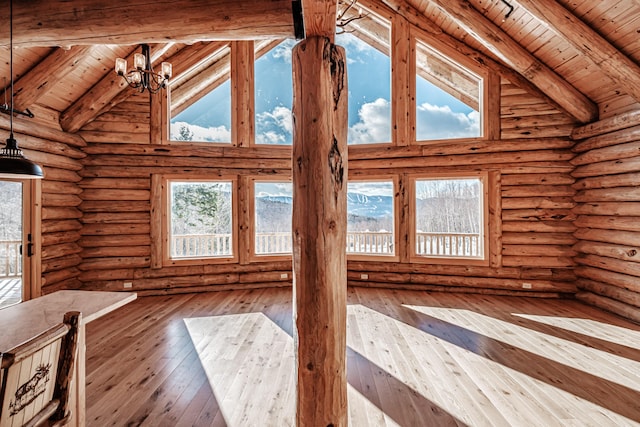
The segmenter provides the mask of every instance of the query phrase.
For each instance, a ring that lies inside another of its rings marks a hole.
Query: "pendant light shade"
[[[0,178],[27,179],[39,179],[43,178],[43,172],[41,167],[25,158],[22,152],[18,147],[13,132],[13,118],[15,114],[22,114],[34,117],[27,109],[27,113],[15,110],[14,105],[13,49],[13,1],[10,1],[10,42],[9,46],[10,60],[10,92],[11,106],[2,105],[0,111],[9,114],[10,119],[10,128],[9,137],[6,141],[6,146],[0,150]]]
[[[17,142],[14,138],[12,133],[6,141],[6,146],[0,150],[0,178],[43,179],[43,172],[41,167],[35,163],[25,158],[21,150],[17,146]]]

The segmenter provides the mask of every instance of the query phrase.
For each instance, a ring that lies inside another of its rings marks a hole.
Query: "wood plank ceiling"
[[[640,39],[636,36],[640,23],[640,0],[624,0],[608,2],[588,0],[453,0],[371,0],[370,3],[382,3],[406,15],[412,13],[425,25],[434,27],[501,64],[517,71],[558,104],[566,103],[564,111],[584,122],[637,108],[640,101],[640,71]],[[127,57],[136,47],[131,43],[159,41],[158,31],[164,31],[161,44],[154,48],[161,60],[175,58],[190,58],[189,67],[176,66],[178,73],[192,77],[198,74],[189,71],[222,58],[219,42],[202,41],[204,23],[194,29],[191,38],[185,33],[187,25],[170,25],[161,18],[145,21],[147,38],[138,40],[130,31],[131,24],[91,31],[119,31],[111,36],[87,38],[82,32],[91,28],[77,21],[73,29],[36,30],[38,24],[58,15],[42,0],[31,5],[28,12],[17,2],[14,24],[14,75],[16,79],[16,108],[31,108],[41,116],[59,118],[62,129],[74,131],[114,103],[122,89],[111,69],[116,57]],[[278,25],[253,26],[231,29],[223,25],[228,14],[209,13],[210,39],[233,38],[285,38],[294,35],[291,2],[279,0]],[[0,74],[4,79],[0,86],[9,86],[8,30],[0,32]],[[256,11],[256,5],[274,5],[273,1],[253,0],[238,9]],[[64,4],[101,8],[99,0],[81,0]],[[563,10],[561,18],[555,22],[544,14]],[[192,6],[198,4],[197,0],[169,2],[177,7],[186,2]],[[582,22],[593,31],[574,31]],[[242,19],[256,21],[258,14],[251,12]],[[134,13],[138,1],[123,13]],[[0,15],[6,23],[8,10],[1,10]],[[473,23],[460,18],[467,15],[475,17]],[[210,49],[203,47],[211,43],[219,43]],[[100,44],[85,46],[95,40]],[[231,0],[217,2],[223,6]],[[571,103],[562,100],[569,96]]]

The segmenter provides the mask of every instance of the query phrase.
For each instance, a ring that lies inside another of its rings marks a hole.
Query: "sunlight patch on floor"
[[[543,315],[537,315],[522,313],[511,313],[511,315],[563,329],[621,345],[636,348],[640,345],[640,330],[634,330],[598,321],[591,319]]]

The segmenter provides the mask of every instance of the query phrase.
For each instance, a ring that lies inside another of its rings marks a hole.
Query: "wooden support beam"
[[[78,46],[67,50],[59,48],[56,48],[31,70],[27,73],[19,78],[14,84],[14,104],[16,109],[20,110],[24,110],[30,107],[34,104],[68,74],[71,68],[83,61],[87,57],[92,47],[88,46]]]
[[[304,20],[304,28],[306,37],[317,36],[328,37],[332,43],[334,42],[336,26],[337,0],[302,0],[302,8]]]
[[[291,37],[295,36],[293,4],[292,0],[176,0],[151,3],[147,0],[130,0],[124,5],[106,3],[102,0],[79,0],[60,2],[52,2],[48,0],[15,1],[13,14],[14,30],[14,46],[60,46],[102,44],[134,44],[145,43],[190,42],[206,40],[237,40]],[[8,22],[9,7],[0,9],[0,22]],[[9,45],[8,31],[0,34],[0,47]],[[325,3],[315,1],[311,3]]]
[[[91,121],[115,98],[123,91],[128,88],[127,82],[110,69],[107,74],[88,91],[69,107],[60,115],[60,124],[63,130],[74,133]],[[157,61],[164,53],[170,44],[151,47],[151,59],[152,63]],[[133,56],[139,49],[134,49],[126,59],[129,64],[133,64]]]
[[[293,165],[293,208],[292,225],[293,237],[294,309],[297,374],[297,426],[347,426],[346,349],[346,230],[347,149],[347,91],[345,49],[332,45],[327,37],[309,37],[293,48],[292,58],[294,91],[293,114],[294,118]]]
[[[401,17],[396,19],[392,28],[392,38],[393,42],[391,46],[392,70],[393,78],[391,82],[392,87],[391,91],[393,95],[391,99],[393,124],[392,129],[392,138],[397,146],[407,146],[416,139],[415,132],[415,104],[411,102],[415,89],[415,49],[413,49],[409,23]]]
[[[252,145],[255,137],[255,126],[254,116],[255,112],[254,101],[254,41],[235,41],[231,43],[231,72],[232,76],[231,93],[231,111],[232,129],[236,130],[232,134],[232,144],[236,146],[245,147]]]
[[[579,52],[588,58],[619,86],[622,91],[628,94],[637,101],[640,101],[640,66],[611,44],[604,38],[555,0],[515,0],[515,3],[520,5],[545,25],[561,36]]]
[[[590,100],[547,66],[541,62],[514,40],[499,27],[489,20],[476,10],[465,0],[428,0],[436,5],[460,26],[479,42],[504,62],[526,78],[551,98],[574,118],[582,123],[588,123],[598,119],[598,106]]]

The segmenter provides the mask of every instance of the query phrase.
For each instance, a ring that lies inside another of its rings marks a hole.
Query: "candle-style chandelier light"
[[[150,59],[150,47],[146,44],[141,44],[142,53],[134,53],[133,68],[127,70],[128,65],[126,59],[122,58],[117,58],[115,62],[115,72],[126,80],[129,86],[143,92],[146,90],[152,93],[156,93],[165,87],[172,75],[172,65],[167,62],[161,62],[161,70],[159,73],[154,71]]]

